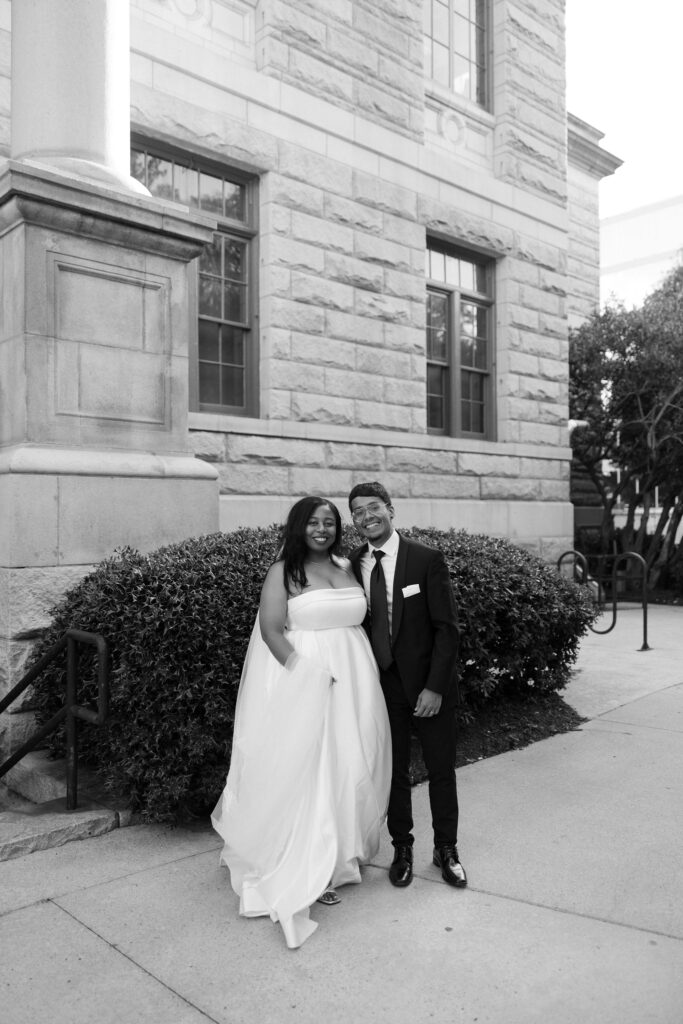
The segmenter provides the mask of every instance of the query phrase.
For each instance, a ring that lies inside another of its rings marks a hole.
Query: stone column
[[[216,221],[133,190],[129,177],[128,68],[128,3],[124,0],[23,0],[13,5],[13,62],[12,159],[0,167],[0,534],[0,696],[19,680],[32,637],[49,622],[49,610],[62,593],[94,564],[126,544],[144,551],[219,528],[216,468],[191,456],[188,440],[188,340],[196,314],[191,305],[190,263],[212,237]],[[31,718],[25,715],[3,715],[0,721],[0,758],[24,740]]]
[[[130,98],[129,49],[130,17],[128,0],[23,0],[12,5],[12,102],[11,159],[43,164],[73,175],[144,193],[145,189],[129,174]]]

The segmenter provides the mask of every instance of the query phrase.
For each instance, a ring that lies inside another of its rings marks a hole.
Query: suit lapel
[[[392,605],[392,641],[395,641],[399,631],[403,608],[404,601],[402,591],[405,584],[407,555],[408,546],[405,540],[399,534],[399,545],[397,553],[396,563],[393,586]]]
[[[360,562],[362,556],[368,549],[367,543],[362,545],[353,552],[350,557],[351,566],[355,576],[363,588],[363,582]]]

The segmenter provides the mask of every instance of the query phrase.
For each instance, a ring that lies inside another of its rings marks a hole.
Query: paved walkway
[[[465,891],[447,888],[432,865],[426,787],[414,791],[417,815],[416,878],[408,890],[394,890],[386,880],[390,851],[387,841],[360,886],[345,889],[340,907],[313,909],[322,926],[300,951],[287,951],[278,927],[267,920],[240,920],[226,874],[218,865],[218,841],[206,827],[190,831],[138,826],[0,864],[0,1017],[4,1024],[135,1024],[320,1024],[460,1024],[682,1024],[683,1003],[683,608],[651,608],[649,652],[638,652],[641,640],[638,612],[625,610],[613,634],[586,638],[566,699],[590,720],[581,729],[458,770],[463,823],[460,850],[471,881]]]

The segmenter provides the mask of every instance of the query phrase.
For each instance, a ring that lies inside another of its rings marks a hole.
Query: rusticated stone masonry
[[[196,456],[217,464],[223,494],[298,495],[323,489],[330,494],[346,494],[360,477],[380,477],[395,497],[495,500],[562,501],[566,492],[569,471],[566,463],[557,459],[532,457],[531,452],[525,455],[498,455],[386,445],[238,434],[223,435],[212,432],[197,432],[192,435]]]
[[[325,97],[339,107],[361,113],[370,120],[407,136],[419,137],[423,120],[422,29],[422,2],[417,0],[318,0],[314,4],[303,0],[261,0],[256,11],[256,48],[258,69],[314,95]]]

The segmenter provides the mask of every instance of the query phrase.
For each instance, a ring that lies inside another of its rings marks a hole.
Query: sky
[[[604,218],[664,199],[683,195],[683,119],[681,112],[683,85],[683,0],[566,0],[567,106],[570,112],[603,132],[602,147],[624,161],[623,166],[600,184],[600,216]]]

